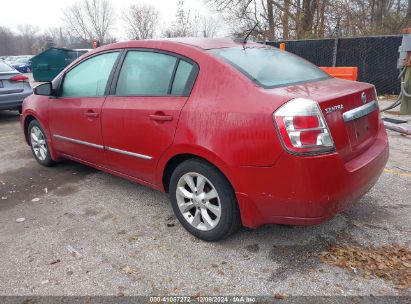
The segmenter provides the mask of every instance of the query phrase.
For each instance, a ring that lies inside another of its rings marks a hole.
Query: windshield
[[[284,51],[270,47],[252,47],[242,48],[239,47],[235,48],[226,48],[210,50],[210,51],[230,64],[259,85],[265,88],[272,88],[282,86],[286,86],[299,83],[313,81],[330,78],[330,76],[314,65],[296,56]]]

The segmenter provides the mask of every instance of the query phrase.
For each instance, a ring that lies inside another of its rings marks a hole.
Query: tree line
[[[179,37],[192,36],[213,37],[217,32],[218,20],[210,16],[204,16],[197,12],[193,12],[187,9],[183,0],[179,1],[174,20],[168,27],[162,27],[159,13],[153,5],[145,4],[133,4],[121,11],[116,12],[110,0],[84,0],[67,7],[62,12],[62,27],[50,27],[42,31],[36,26],[27,24],[18,26],[16,33],[9,28],[0,26],[0,55],[10,55],[35,54],[51,46],[71,48],[91,48],[93,39],[97,40],[102,44],[114,43],[117,39],[113,34],[116,25],[120,26],[125,29],[128,39],[149,39],[155,37],[160,31],[160,36],[167,37]]]
[[[62,27],[51,27],[41,32],[37,26],[23,25],[19,26],[16,33],[5,27],[0,27],[0,55],[35,54],[42,50],[51,46],[74,48],[90,48],[92,40],[96,39],[102,44],[115,42],[116,38],[113,33],[116,24],[124,28],[129,39],[148,39],[156,36],[169,37],[213,37],[218,33],[218,29],[225,26],[231,36],[242,37],[256,25],[251,37],[258,40],[276,40],[322,38],[340,36],[358,36],[388,34],[398,34],[402,28],[411,26],[411,0],[203,0],[205,6],[219,14],[219,18],[190,11],[185,6],[184,0],[179,1],[173,22],[167,27],[162,26],[162,21],[155,6],[147,4],[133,4],[121,11],[116,12],[110,0],[84,0],[67,7],[62,12]]]
[[[257,27],[253,34],[254,38],[266,40],[276,40],[322,38],[340,36],[357,36],[391,34],[398,34],[402,28],[411,26],[411,0],[206,0],[208,4],[223,14],[225,20],[231,27],[232,34],[236,36],[242,36],[251,28],[258,23]]]

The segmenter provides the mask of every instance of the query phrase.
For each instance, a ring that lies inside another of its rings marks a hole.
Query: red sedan
[[[388,159],[387,135],[380,118],[374,85],[335,79],[301,58],[269,46],[253,43],[242,44],[228,39],[180,39],[181,40],[136,41],[112,44],[88,53],[69,66],[50,83],[42,84],[24,102],[21,121],[26,139],[38,163],[48,166],[61,159],[71,159],[168,193],[176,216],[184,227],[195,236],[208,241],[223,239],[241,226],[256,227],[268,223],[303,225],[317,224],[350,207],[376,183]]]

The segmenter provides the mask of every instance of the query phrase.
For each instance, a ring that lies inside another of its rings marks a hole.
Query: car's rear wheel
[[[33,154],[35,158],[41,165],[46,166],[51,166],[53,163],[49,150],[47,142],[47,138],[44,131],[41,126],[37,120],[32,120],[28,127],[28,135],[31,148]]]
[[[234,192],[230,184],[224,175],[216,168],[210,164],[202,160],[196,159],[190,159],[180,164],[174,171],[171,177],[169,190],[173,209],[178,219],[185,229],[195,236],[203,240],[210,241],[214,241],[226,238],[241,226],[240,214]]]

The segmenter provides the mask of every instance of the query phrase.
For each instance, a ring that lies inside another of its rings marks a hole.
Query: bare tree
[[[336,25],[340,25],[342,35],[347,36],[387,34],[399,33],[400,28],[411,26],[411,0],[288,0],[203,0],[208,4],[224,14],[226,21],[232,25],[234,37],[242,34],[252,28],[257,21],[259,25],[253,34],[256,39],[274,39],[278,38],[289,39],[321,38],[335,35]]]
[[[408,0],[407,13],[407,15],[405,25],[406,27],[410,27],[411,25],[411,0]]]
[[[200,31],[199,36],[201,36],[205,38],[208,38],[215,37],[221,24],[220,25],[220,21],[216,18],[212,16],[203,16],[201,17],[200,18]]]
[[[155,32],[157,27],[159,16],[158,12],[153,5],[139,4],[135,4],[124,10],[122,14],[122,18],[124,22],[130,39],[136,39],[136,40],[153,38]]]
[[[274,9],[272,0],[207,0],[206,2],[223,15],[224,19],[230,26],[232,35],[236,37],[243,37],[247,33],[257,24],[257,26],[251,35],[253,37],[258,40],[273,39],[278,35],[279,26],[281,22],[280,15],[275,12],[270,13],[270,9]]]
[[[221,23],[219,19],[212,15],[203,15],[197,11],[193,12],[186,9],[184,4],[184,0],[180,0],[177,9],[174,21],[172,22],[171,27],[167,28],[163,31],[163,35],[168,38],[177,37],[202,37],[206,38],[215,37],[219,31],[220,26],[221,28]]]
[[[165,36],[169,38],[174,37],[184,37],[195,36],[196,30],[193,30],[193,25],[191,15],[191,11],[185,9],[184,4],[184,0],[179,0],[176,14],[175,19],[172,24],[170,28],[166,29]]]
[[[19,52],[25,54],[31,54],[35,52],[36,51],[32,48],[35,46],[36,39],[39,31],[39,27],[28,24],[23,24],[25,25],[19,25],[18,28],[19,33],[21,37],[21,39],[19,39],[20,48]]]
[[[45,34],[52,41],[55,46],[60,47],[66,47],[69,43],[68,35],[67,34],[65,30],[61,27],[50,27],[45,30],[44,36]]]
[[[16,53],[16,41],[15,36],[11,31],[9,28],[3,27],[0,26],[0,55],[15,55]]]
[[[83,0],[85,1],[78,2],[64,10],[63,15],[63,19],[68,29],[71,36],[80,38],[85,41],[90,41],[93,39],[98,39],[101,43],[105,43],[110,37],[110,31],[114,23],[114,10],[111,4],[108,0]]]
[[[370,0],[365,1],[359,0],[336,0],[326,13],[327,17],[327,23],[332,26],[339,20],[341,21],[341,31],[343,36],[353,36],[387,34],[396,34],[400,32],[401,28],[405,27],[407,22],[407,0],[388,1]]]

